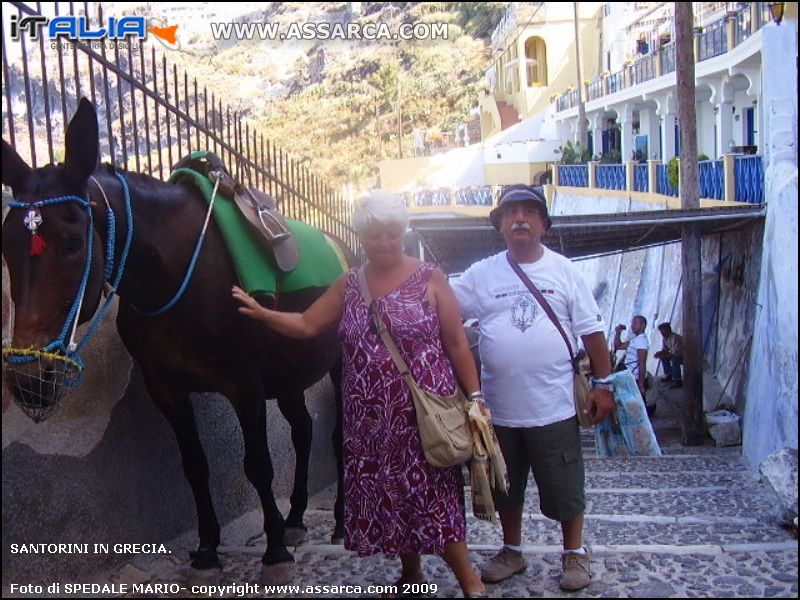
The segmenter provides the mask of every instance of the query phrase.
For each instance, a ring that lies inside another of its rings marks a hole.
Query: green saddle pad
[[[265,249],[265,245],[238,209],[234,201],[218,193],[213,208],[213,216],[219,228],[235,267],[242,288],[251,295],[261,293],[277,297],[283,294],[315,287],[328,287],[349,267],[341,251],[332,240],[321,231],[300,221],[287,220],[288,226],[297,241],[300,251],[300,262],[292,272],[284,273],[278,269],[271,254]],[[189,181],[201,190],[206,201],[210,202],[213,185],[207,177],[191,169],[181,168],[172,173],[169,181],[175,183]]]

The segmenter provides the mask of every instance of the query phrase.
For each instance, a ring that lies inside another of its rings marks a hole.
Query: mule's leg
[[[305,541],[307,530],[302,520],[308,504],[308,474],[311,450],[313,425],[311,417],[305,404],[305,394],[301,391],[299,394],[279,397],[277,399],[278,407],[290,426],[292,441],[296,456],[295,471],[291,501],[291,508],[286,520],[284,538],[284,543],[288,546],[295,546]]]
[[[284,520],[277,506],[272,491],[274,472],[267,445],[266,410],[263,394],[257,393],[246,394],[237,390],[227,394],[236,411],[243,434],[245,448],[244,463],[245,474],[257,490],[261,501],[264,517],[264,528],[267,538],[267,548],[262,560],[262,583],[279,585],[287,582],[291,576],[291,565],[295,560],[283,544]]]
[[[330,371],[330,375],[335,393],[336,423],[333,433],[332,440],[337,467],[337,495],[334,507],[335,528],[331,538],[331,544],[342,544],[344,539],[344,473],[343,450],[343,406],[342,383],[342,362],[340,358]]]
[[[222,567],[216,552],[220,542],[220,527],[213,506],[209,484],[209,469],[207,459],[202,447],[197,430],[194,412],[188,393],[171,391],[155,377],[145,374],[145,378],[148,391],[159,409],[173,428],[179,446],[185,476],[189,483],[194,497],[197,512],[199,533],[199,545],[197,551],[190,553],[192,559],[191,566],[196,569],[203,570]]]

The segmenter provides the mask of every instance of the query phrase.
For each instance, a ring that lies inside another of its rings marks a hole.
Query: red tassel
[[[33,233],[31,239],[30,252],[30,256],[41,256],[46,248],[46,244],[43,238],[37,233]]]

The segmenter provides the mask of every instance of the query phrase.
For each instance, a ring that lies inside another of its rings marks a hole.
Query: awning
[[[699,224],[702,235],[740,229],[764,218],[766,207],[762,205],[740,206],[689,210],[667,210],[625,213],[552,217],[553,226],[547,233],[543,241],[548,247],[570,258],[586,258],[670,243],[681,240],[681,229],[684,224],[694,223]],[[486,218],[457,217],[449,218],[428,218],[412,216],[411,229],[418,234],[426,254],[425,259],[438,263],[449,274],[461,272],[475,262],[505,249],[505,242],[501,234],[491,226]]]

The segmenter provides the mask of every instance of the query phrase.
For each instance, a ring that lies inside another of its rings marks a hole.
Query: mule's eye
[[[72,255],[78,253],[83,247],[83,240],[80,238],[72,237],[68,238],[65,246],[65,255]]]

